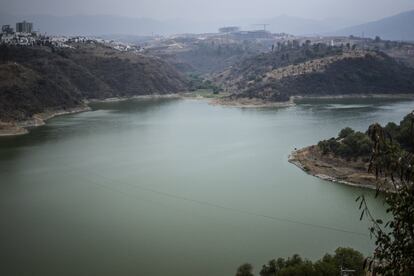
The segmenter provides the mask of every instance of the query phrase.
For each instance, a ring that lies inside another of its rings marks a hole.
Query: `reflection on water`
[[[339,246],[351,246],[366,253],[374,246],[367,235],[368,222],[361,222],[354,200],[361,192],[372,196],[371,192],[323,181],[307,175],[286,161],[293,148],[316,143],[321,139],[333,136],[345,125],[363,131],[373,122],[398,121],[414,107],[413,102],[363,99],[301,101],[297,107],[277,109],[246,109],[212,106],[203,101],[157,99],[93,104],[93,111],[56,118],[25,136],[0,139],[0,216],[4,219],[0,231],[0,257],[3,263],[0,269],[2,275],[96,275],[232,275],[238,265],[246,261],[261,265],[271,258],[299,253],[310,258],[317,258]],[[371,200],[375,214],[384,216],[384,208],[379,201]]]

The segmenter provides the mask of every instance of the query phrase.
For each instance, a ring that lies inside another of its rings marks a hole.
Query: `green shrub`
[[[364,275],[363,265],[364,259],[363,255],[359,252],[351,248],[340,248],[336,249],[334,255],[327,254],[321,259],[313,263],[311,260],[303,260],[300,256],[296,254],[286,260],[282,258],[275,259],[270,261],[265,265],[264,264],[260,272],[260,276],[293,276],[300,275],[331,276],[340,275],[340,267],[346,269],[355,270],[354,275],[360,276]]]
[[[347,127],[343,129],[339,132],[338,138],[339,137],[341,139],[347,137],[347,136],[355,133],[355,132],[352,128],[348,127]]]
[[[326,140],[321,141],[318,143],[318,147],[322,154],[326,154],[331,153],[340,157],[348,159],[362,157],[366,157],[370,155],[372,151],[372,143],[370,138],[365,134],[361,132],[356,132],[350,128],[344,128],[339,134],[337,139],[333,138]]]

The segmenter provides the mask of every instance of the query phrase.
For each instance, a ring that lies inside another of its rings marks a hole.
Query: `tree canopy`
[[[386,180],[378,181],[377,194],[383,193],[387,211],[392,217],[387,221],[374,218],[363,195],[356,200],[360,202],[360,208],[362,211],[361,218],[366,216],[374,223],[370,229],[371,234],[375,237],[376,245],[372,258],[367,260],[367,265],[370,270],[386,275],[414,275],[414,165],[414,157],[413,153],[414,137],[413,127],[414,123],[414,114],[412,113],[405,117],[399,126],[395,124],[389,123],[385,128],[378,124],[374,124],[369,127],[368,134],[373,142],[373,153],[370,162],[369,170],[379,176]],[[386,184],[391,183],[391,188]]]
[[[295,275],[318,276],[333,276],[340,275],[342,269],[353,270],[356,272],[352,275],[364,275],[363,266],[364,258],[361,253],[351,248],[340,248],[336,249],[334,255],[327,254],[320,259],[314,262],[302,258],[300,255],[296,254],[286,259],[281,258],[270,260],[267,264],[263,265],[259,273],[260,276],[286,276]],[[249,264],[244,264],[238,268],[236,276],[253,275],[253,267]]]
[[[324,155],[325,154],[331,153],[337,156],[348,159],[353,158],[367,158],[371,154],[372,150],[372,143],[367,134],[357,131],[356,133],[352,128],[347,127],[340,131],[337,138],[332,138],[328,140],[319,141],[318,146]]]

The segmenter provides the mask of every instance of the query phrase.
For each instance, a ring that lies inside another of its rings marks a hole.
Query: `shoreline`
[[[329,156],[322,156],[315,145],[293,151],[289,156],[288,161],[299,168],[306,173],[320,179],[353,187],[376,190],[377,186],[377,180],[373,174],[369,174],[363,163],[359,162],[351,162]]]
[[[317,95],[311,96],[313,95],[299,96],[292,96],[293,100],[312,99],[370,99],[368,98],[377,99],[403,99],[409,100],[413,99],[414,101],[414,94],[363,94],[365,95],[357,94],[345,94],[343,95]]]
[[[380,94],[358,95],[343,95],[299,96],[291,96],[288,102],[274,102],[258,99],[241,98],[232,100],[227,98],[228,94],[221,96],[201,95],[196,92],[181,92],[179,93],[144,95],[140,95],[125,97],[114,97],[103,99],[91,99],[85,100],[83,105],[73,108],[53,110],[47,110],[41,113],[35,114],[30,118],[26,120],[15,122],[10,122],[0,121],[0,137],[18,136],[28,134],[30,129],[39,126],[45,125],[46,121],[58,116],[66,115],[84,112],[92,110],[89,103],[105,103],[126,101],[135,99],[139,100],[156,99],[185,99],[208,100],[209,104],[214,105],[219,105],[225,107],[248,108],[284,108],[291,107],[296,105],[296,100],[309,99],[330,99],[375,98],[391,99],[414,100],[414,94]],[[329,176],[320,175],[319,178],[329,180]],[[354,183],[343,183],[345,184],[355,186],[360,186],[360,184]],[[332,179],[331,181],[338,182],[343,182],[345,181]],[[299,166],[289,160],[292,163]]]
[[[252,99],[247,98],[231,99],[224,97],[212,98],[210,102],[213,105],[219,105],[231,107],[248,108],[261,108],[290,107],[298,105],[296,101],[310,99],[324,99],[328,100],[341,99],[389,99],[414,100],[414,94],[368,94],[364,95],[356,94],[346,94],[344,95],[319,95],[291,96],[289,101],[281,102],[275,102],[259,99],[252,98]]]
[[[292,96],[289,101],[281,102],[274,102],[258,99],[238,98],[240,99],[229,99],[224,97],[222,98],[216,98],[211,100],[209,104],[215,105],[219,105],[228,107],[247,108],[274,108],[291,107],[296,105],[296,103],[294,103],[294,99]]]
[[[29,133],[29,131],[25,128],[17,126],[16,123],[2,122],[0,120],[0,138],[3,137],[19,136],[24,135]]]
[[[149,99],[177,99],[182,98],[183,93],[178,93],[174,94],[162,94],[144,95],[140,95],[124,97],[113,97],[102,99],[91,99],[85,100],[85,104],[94,103],[102,103],[119,102],[131,100],[136,99],[140,100],[140,99],[144,100]]]
[[[79,113],[89,111],[92,109],[88,106],[84,105],[82,106],[65,109],[52,110],[48,110],[44,112],[35,114],[29,119],[23,121],[15,122],[0,122],[0,137],[4,137],[17,136],[28,134],[30,129],[33,128],[45,125],[47,121],[55,117],[60,116]]]
[[[45,125],[47,121],[55,117],[60,116],[73,114],[90,111],[93,109],[88,105],[91,103],[102,103],[119,102],[126,101],[134,99],[142,100],[151,99],[187,99],[191,98],[198,99],[203,99],[207,97],[197,97],[195,96],[191,97],[191,93],[177,93],[175,94],[163,94],[143,95],[139,95],[127,97],[114,97],[103,99],[92,99],[84,100],[84,103],[80,106],[72,108],[65,109],[61,109],[53,110],[54,109],[47,110],[41,113],[34,114],[31,118],[22,121],[12,122],[6,122],[0,121],[0,137],[9,137],[25,135],[29,133],[31,128],[33,128]]]

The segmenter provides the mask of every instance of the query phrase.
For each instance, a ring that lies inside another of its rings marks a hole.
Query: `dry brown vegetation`
[[[77,45],[72,49],[57,49],[46,47],[10,47],[2,52],[2,63],[0,63],[0,121],[16,121],[28,119],[35,114],[50,109],[64,109],[79,106],[86,99],[102,99],[110,97],[161,94],[177,93],[187,89],[187,80],[169,64],[157,58],[144,56],[132,53],[120,52],[99,44],[94,45]]]
[[[233,93],[232,98],[256,98],[271,101],[287,101],[292,96],[354,95],[385,94],[410,94],[414,92],[414,69],[401,64],[385,54],[377,51],[346,50],[315,45],[296,49],[283,50],[279,52],[263,54],[243,61],[239,66],[229,69],[217,75],[214,79],[226,90]]]

